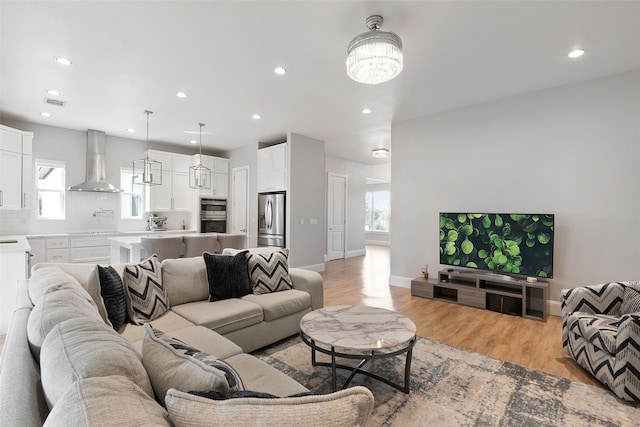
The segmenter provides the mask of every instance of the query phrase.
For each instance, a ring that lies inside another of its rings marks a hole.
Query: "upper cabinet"
[[[146,209],[147,212],[178,210],[185,211],[191,210],[192,201],[195,196],[195,190],[189,187],[189,169],[191,160],[191,156],[153,150],[149,150],[149,156],[154,160],[162,163],[162,185],[147,186]]]
[[[229,176],[229,159],[222,158],[204,155],[202,155],[202,159],[201,161],[204,166],[210,169],[211,173],[211,184],[209,189],[199,189],[199,197],[228,198]],[[192,165],[197,165],[200,161],[200,154],[192,156]]]
[[[26,132],[0,125],[0,209],[19,209],[31,207],[31,199],[33,184],[33,178],[32,145],[33,133]]]
[[[258,171],[257,176],[258,184],[258,192],[284,191],[287,190],[287,142],[263,148],[258,150]]]

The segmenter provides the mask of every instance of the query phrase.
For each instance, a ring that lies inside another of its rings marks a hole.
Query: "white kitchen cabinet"
[[[20,209],[22,201],[22,189],[21,185],[22,175],[22,154],[3,150],[0,150],[0,209]]]
[[[65,236],[66,237],[54,237],[46,238],[45,241],[46,252],[45,259],[46,262],[69,262],[69,238]]]
[[[258,150],[258,192],[285,191],[287,179],[287,144],[283,143],[263,148]]]
[[[147,212],[157,212],[174,210],[189,211],[191,203],[195,196],[195,190],[189,187],[189,178],[188,174],[191,161],[191,156],[149,150],[149,156],[154,160],[162,162],[162,185],[156,185],[147,187],[146,208]]]
[[[81,237],[70,237],[70,260],[72,263],[111,264],[111,248],[110,241],[104,236],[86,236]]]
[[[211,184],[209,189],[200,189],[198,195],[202,197],[228,198],[229,174],[229,160],[224,158],[202,155],[202,164],[211,170]],[[192,158],[192,165],[197,165],[200,161],[200,155],[194,155]]]
[[[18,209],[31,207],[31,196],[33,184],[32,147],[32,143],[33,133],[21,131],[0,125],[0,209]]]

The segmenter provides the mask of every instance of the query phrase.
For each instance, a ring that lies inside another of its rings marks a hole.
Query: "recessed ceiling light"
[[[187,94],[183,92],[177,92],[176,95],[177,97],[182,98],[186,98],[187,96]]]
[[[261,119],[261,116],[259,114],[255,114],[251,117],[253,117],[253,119],[257,120]]]
[[[585,50],[583,49],[573,49],[568,55],[569,58],[577,58],[581,56],[585,53]]]
[[[132,128],[128,128],[127,131],[127,132],[132,133],[136,132],[134,131],[136,130]]]
[[[191,145],[192,144],[196,144],[198,142],[195,140],[190,140]]]
[[[55,96],[59,96],[60,94],[60,92],[56,90],[47,90],[47,93],[50,95]]]
[[[72,61],[66,58],[62,57],[54,57],[54,60],[58,63],[64,65],[72,65],[73,63]]]
[[[286,69],[282,67],[278,67],[274,69],[274,72],[279,75],[283,75],[286,74]]]
[[[372,110],[368,108],[364,108],[362,111],[363,114],[368,114],[372,113]]]
[[[42,111],[41,116],[46,117],[51,117],[51,114],[47,112],[43,112]]]

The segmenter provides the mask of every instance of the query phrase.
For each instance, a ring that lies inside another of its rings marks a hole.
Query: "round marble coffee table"
[[[409,393],[412,350],[416,341],[416,326],[411,320],[400,314],[386,309],[366,306],[352,306],[345,305],[321,308],[307,314],[300,320],[301,338],[312,349],[312,366],[326,366],[332,368],[332,388],[336,391],[336,369],[346,369],[352,371],[342,388],[346,388],[356,374],[362,374],[383,382],[405,393]],[[391,381],[363,368],[369,361],[393,357],[406,353],[404,384],[398,384]],[[361,360],[357,366],[349,366],[336,363],[336,358],[341,358]],[[331,356],[331,363],[316,361],[316,351]]]

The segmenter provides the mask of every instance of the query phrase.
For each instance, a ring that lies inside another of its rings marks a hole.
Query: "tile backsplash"
[[[120,195],[116,193],[98,193],[66,192],[66,211],[64,220],[50,220],[36,219],[34,209],[10,210],[0,210],[0,235],[22,235],[66,233],[93,231],[144,231],[146,227],[148,214],[145,213],[143,219],[122,219],[120,211]],[[187,212],[172,212],[155,212],[159,215],[167,217],[166,227],[171,230],[181,230],[184,222],[187,229],[196,228],[195,224],[191,227],[191,214]]]

